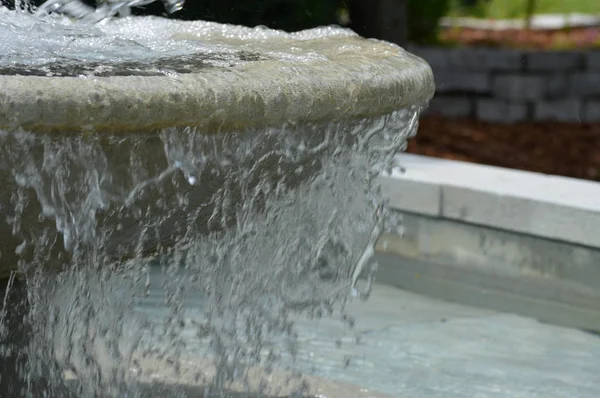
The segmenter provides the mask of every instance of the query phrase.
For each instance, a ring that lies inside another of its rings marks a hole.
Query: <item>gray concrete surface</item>
[[[443,70],[436,74],[436,93],[441,93],[463,91],[467,91],[475,93],[485,93],[491,89],[491,78],[488,74],[479,72],[457,71]]]
[[[538,52],[532,52],[527,55],[527,69],[533,71],[545,71],[554,72],[562,70],[578,70],[582,65],[585,52],[567,51],[554,51],[550,52],[546,51],[540,51]]]
[[[580,100],[576,98],[563,98],[563,99],[543,101],[538,102],[534,104],[534,117],[538,120],[552,120],[562,122],[581,122],[584,120],[590,123],[593,119],[593,114],[589,110],[593,110],[593,102],[586,102],[584,107],[584,103]]]
[[[397,210],[429,215],[474,224],[600,248],[600,236],[597,232],[600,228],[600,184],[594,182],[534,173],[400,153],[395,160],[405,171],[397,169],[390,175],[382,177],[383,193],[389,197],[391,207]]]
[[[543,76],[533,76],[516,74],[507,74],[493,77],[493,88],[495,96],[500,99],[507,100],[518,100],[522,101],[533,100],[538,100],[542,99],[549,94],[551,81]]]
[[[446,96],[434,97],[430,103],[429,107],[427,108],[427,112],[434,114],[443,114],[452,117],[467,117],[473,114],[474,103],[471,99],[462,95],[448,95]]]
[[[552,324],[600,332],[600,292],[597,287],[600,280],[600,251],[573,245],[459,223],[404,214],[404,223],[407,232],[402,238],[392,235],[383,236],[379,243],[379,266],[378,277],[382,282],[428,296],[474,306],[509,312],[531,317]]]
[[[589,101],[586,105],[584,111],[585,116],[585,120],[589,121],[590,122],[600,122],[600,100],[596,100],[592,101]]]
[[[591,51],[586,54],[586,63],[587,67],[591,70],[600,70],[600,52],[598,51]]]

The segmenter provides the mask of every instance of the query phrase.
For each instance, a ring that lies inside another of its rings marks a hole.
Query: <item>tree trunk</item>
[[[525,21],[526,28],[527,30],[531,29],[532,20],[535,12],[537,3],[536,0],[527,0],[525,15],[526,20]]]

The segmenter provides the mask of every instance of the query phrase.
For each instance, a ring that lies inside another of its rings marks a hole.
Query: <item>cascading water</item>
[[[17,128],[0,132],[1,212],[11,236],[0,244],[3,262],[13,261],[21,275],[26,275],[28,340],[26,346],[14,347],[4,327],[7,307],[0,312],[0,355],[19,357],[17,373],[22,382],[13,396],[87,397],[184,396],[181,385],[204,385],[204,396],[221,396],[232,389],[263,394],[306,394],[307,388],[298,376],[277,383],[267,382],[277,369],[299,370],[293,361],[298,348],[294,317],[338,316],[351,328],[353,321],[344,314],[344,304],[350,296],[368,297],[374,265],[371,259],[376,239],[385,227],[386,207],[377,189],[376,176],[393,165],[392,157],[416,130],[419,107],[381,116],[333,122],[293,123],[266,129],[245,128],[208,135],[194,127],[171,127],[152,133],[69,134],[32,132]],[[172,77],[210,67],[237,64],[266,56],[303,63],[320,57],[318,51],[296,48],[290,52],[287,33],[195,23],[176,40],[158,40],[169,32],[171,22],[153,18],[127,19],[85,28],[61,18],[37,19],[28,14],[0,9],[0,36],[10,39],[0,43],[0,73],[44,76],[165,75]],[[157,298],[149,293],[162,283],[163,305],[170,309],[165,319],[150,317],[139,308]],[[246,38],[280,35],[279,47],[270,43],[268,51],[254,42],[255,56],[242,44]],[[303,33],[306,39],[352,35],[345,30],[328,28]],[[202,296],[204,308],[187,305],[187,297]],[[237,48],[209,43],[216,36]],[[169,390],[143,387],[159,382]]]
[[[199,135],[193,129],[165,131],[158,137],[108,137],[109,145],[93,137],[55,137],[5,132],[0,135],[3,169],[12,172],[13,206],[6,214],[16,235],[22,238],[20,270],[31,275],[28,281],[31,308],[28,321],[36,327],[31,340],[27,376],[62,383],[62,372],[71,371],[78,377],[81,396],[99,396],[113,390],[112,396],[125,388],[134,356],[158,355],[176,364],[187,351],[182,330],[194,323],[207,342],[210,355],[218,360],[215,384],[224,386],[244,364],[273,366],[294,353],[294,329],[288,318],[292,312],[316,315],[333,314],[344,301],[361,271],[369,274],[367,261],[383,221],[383,208],[371,180],[411,131],[412,112],[401,112],[386,118],[349,125],[306,126],[264,131],[258,134]],[[166,322],[152,327],[136,313],[135,305],[147,293],[150,269],[159,264],[169,276],[164,295],[173,312]],[[195,291],[205,296],[208,304],[202,318],[195,319],[182,304],[185,295]],[[64,270],[55,276],[48,260],[64,247],[68,249],[59,265]],[[148,146],[164,146],[163,158],[141,159]],[[386,134],[393,140],[386,149],[373,142]],[[35,374],[48,371],[49,364],[54,362],[56,374]]]

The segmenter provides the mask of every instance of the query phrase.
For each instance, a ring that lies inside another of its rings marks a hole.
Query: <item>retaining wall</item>
[[[436,95],[427,112],[453,117],[475,117],[484,121],[510,123],[530,121],[600,122],[600,51],[539,51],[481,48],[449,48],[408,46],[407,50],[425,59],[432,67],[436,81]]]

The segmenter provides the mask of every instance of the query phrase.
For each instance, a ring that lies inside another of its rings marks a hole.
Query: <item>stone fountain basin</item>
[[[434,94],[434,83],[431,69],[425,61],[390,43],[364,39],[339,29],[343,34],[323,35],[313,39],[296,39],[290,34],[284,40],[278,35],[243,43],[245,54],[199,54],[183,68],[172,58],[174,73],[169,73],[168,63],[157,59],[149,63],[111,65],[105,62],[119,76],[108,76],[98,71],[97,64],[77,71],[72,64],[59,65],[25,66],[0,69],[0,128],[61,133],[94,132],[149,132],[168,127],[199,127],[210,133],[268,126],[279,126],[285,123],[331,121],[384,115],[411,106],[424,106]],[[184,32],[174,36],[177,40],[198,41],[203,37]],[[302,48],[301,55],[291,60],[280,49],[288,49]],[[232,43],[225,41],[213,40],[212,44]],[[51,76],[38,76],[45,70]]]
[[[433,73],[426,62],[393,44],[362,38],[345,29],[329,28],[292,34],[256,28],[252,29],[200,22],[155,22],[157,27],[169,33],[170,44],[186,43],[188,54],[179,58],[160,54],[129,62],[117,57],[113,60],[89,60],[77,54],[66,54],[63,60],[43,62],[27,59],[12,62],[10,68],[0,62],[0,130],[8,134],[25,131],[45,138],[83,140],[87,137],[114,137],[118,135],[155,137],[166,128],[184,129],[192,126],[193,132],[208,134],[234,132],[261,134],[267,127],[293,135],[323,125],[378,118],[406,108],[416,112],[427,105],[434,92]],[[5,276],[16,267],[22,237],[15,237],[7,223],[0,230],[0,277]],[[16,187],[12,169],[0,160],[0,182],[6,187],[0,194],[0,208],[9,208]],[[160,140],[139,145],[140,159],[165,158],[164,148]],[[221,185],[216,179],[199,187],[192,187],[192,203],[201,203]],[[33,230],[40,226],[38,206],[24,213],[23,225]],[[109,139],[101,141],[109,162],[118,163],[120,149]],[[124,227],[123,236],[115,238],[115,242],[131,239],[139,224],[134,220]],[[172,230],[184,213],[161,226],[166,240],[172,240]],[[152,251],[158,242],[151,242],[144,251]],[[189,47],[198,49],[197,54],[189,53]]]

